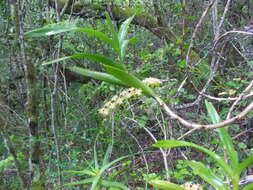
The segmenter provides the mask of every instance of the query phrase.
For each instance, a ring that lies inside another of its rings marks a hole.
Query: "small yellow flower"
[[[203,187],[199,184],[194,184],[191,182],[187,182],[185,184],[181,185],[183,187],[187,190],[203,190]]]
[[[118,95],[116,95],[111,98],[111,100],[104,104],[104,105],[100,110],[99,108],[99,113],[105,117],[109,115],[118,105],[120,105],[126,100],[134,96],[140,96],[142,93],[143,92],[139,89],[133,88],[129,88],[124,90]],[[147,78],[142,81],[142,82],[151,87],[156,87],[162,84],[161,80],[160,80],[156,78]]]

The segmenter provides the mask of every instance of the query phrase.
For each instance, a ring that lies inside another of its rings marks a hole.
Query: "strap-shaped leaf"
[[[113,60],[105,56],[98,54],[82,53],[78,53],[71,56],[68,56],[56,59],[51,61],[45,62],[42,64],[43,66],[48,65],[59,62],[64,61],[70,59],[77,59],[86,58],[86,59],[99,62],[103,64],[113,66],[118,68],[122,70],[126,70],[124,66],[122,64],[114,62]]]
[[[234,174],[232,170],[226,162],[220,156],[209,150],[203,147],[196,144],[184,141],[172,140],[163,140],[159,141],[152,145],[155,147],[162,148],[170,148],[181,147],[185,146],[195,148],[207,154],[213,158],[225,171],[230,177],[234,176]]]
[[[97,188],[97,186],[99,182],[101,179],[101,175],[97,175],[92,182],[91,189],[89,190],[96,190]]]
[[[62,185],[64,186],[70,186],[79,185],[91,183],[94,181],[94,177],[93,177],[91,178],[90,178],[76,182],[68,183]]]
[[[25,37],[29,38],[33,38],[44,37],[59,34],[67,32],[74,31],[85,32],[100,39],[102,41],[108,43],[111,47],[115,49],[115,51],[119,48],[115,45],[114,41],[105,34],[99,31],[93,29],[81,28],[69,23],[60,23],[58,24],[54,24],[48,25],[44,27],[30,31],[25,33]]]
[[[232,168],[234,168],[236,169],[238,165],[238,155],[234,147],[232,139],[228,133],[227,129],[225,128],[218,128],[217,130],[222,143],[222,144],[226,150],[227,154],[228,152],[229,159],[231,159],[232,164]],[[205,104],[208,111],[208,114],[214,124],[217,123],[221,122],[221,120],[212,103],[205,101]]]
[[[121,44],[120,50],[121,52],[121,60],[123,63],[126,54],[126,50],[128,46],[128,44],[133,44],[138,42],[138,39],[136,38],[132,38],[128,40],[123,40]]]
[[[112,181],[102,180],[101,181],[102,186],[109,187],[114,187],[124,190],[130,190],[128,187],[121,183],[116,182]]]
[[[163,190],[185,190],[184,188],[176,184],[165,181],[159,180],[151,180],[147,182],[156,188]]]
[[[115,49],[116,47],[115,51],[119,54],[120,53],[119,51],[120,47],[119,42],[117,31],[114,24],[113,23],[108,13],[106,13],[106,17],[107,25],[112,35],[112,40],[114,44]]]
[[[106,152],[105,156],[104,157],[102,165],[104,166],[104,165],[108,164],[110,156],[111,156],[113,146],[114,145],[110,144],[107,149]]]
[[[63,172],[65,173],[73,175],[86,175],[95,176],[96,174],[94,171],[86,169],[78,171],[72,170],[68,170]]]
[[[253,164],[253,156],[251,156],[247,158],[242,162],[238,165],[237,173],[240,177],[241,172],[252,164]]]
[[[253,183],[247,185],[241,190],[252,190],[253,188]]]
[[[124,40],[127,33],[128,28],[134,17],[134,14],[133,16],[124,21],[120,27],[118,35],[118,37],[120,44],[121,44],[123,40]]]
[[[105,73],[94,71],[87,69],[82,68],[74,66],[75,67],[69,67],[68,69],[75,72],[85,76],[90,77],[95,79],[104,81],[115,84],[124,86],[129,87],[128,85],[123,82],[112,75]]]
[[[65,24],[63,23],[59,23],[57,24],[53,24],[45,26],[41,28],[26,32],[25,35],[25,37],[30,38],[35,38],[49,36],[58,34],[71,31],[77,31],[79,28],[76,26],[70,23]]]
[[[142,90],[145,95],[149,96],[154,97],[155,95],[154,91],[149,87],[146,85],[136,77],[126,72],[115,67],[113,67],[108,65],[104,65],[104,66],[109,73],[121,81],[125,84],[131,87],[137,88]]]
[[[210,184],[218,190],[229,190],[229,187],[226,186],[221,179],[214,174],[210,169],[206,167],[203,163],[194,161],[185,161],[189,167],[190,166],[192,168],[194,173],[199,176],[208,183]]]

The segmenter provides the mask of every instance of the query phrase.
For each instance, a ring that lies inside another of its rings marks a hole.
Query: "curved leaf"
[[[77,59],[86,58],[86,59],[99,62],[103,64],[113,66],[118,68],[122,70],[126,70],[124,66],[122,64],[114,62],[113,60],[105,56],[98,54],[82,53],[78,53],[71,56],[68,56],[56,59],[51,61],[45,62],[41,65],[45,66],[48,65],[62,61],[64,61],[70,59]]]
[[[240,177],[241,172],[252,164],[253,164],[253,156],[251,156],[247,158],[242,162],[240,163],[237,170],[237,173]]]
[[[131,87],[137,88],[142,90],[145,95],[149,96],[154,97],[155,95],[154,91],[149,87],[146,85],[136,77],[124,71],[114,67],[108,65],[104,65],[104,66],[108,72],[108,73],[112,75],[123,82],[125,84]]]
[[[119,55],[120,51],[119,53],[120,46],[119,45],[119,41],[116,29],[108,13],[106,13],[106,17],[107,25],[108,26],[110,31],[112,35],[112,40],[114,44],[115,50]]]
[[[62,185],[64,186],[69,186],[80,185],[84,184],[91,183],[94,181],[94,177],[90,178],[76,182],[68,183]]]
[[[252,190],[253,188],[253,183],[247,185],[241,190]]]
[[[112,181],[102,180],[101,181],[102,186],[109,187],[115,187],[119,188],[123,190],[130,190],[128,187],[121,183],[116,182]]]
[[[133,15],[133,16],[124,21],[120,27],[118,35],[118,37],[120,44],[121,44],[123,40],[124,40],[127,33],[128,28],[135,15]]]
[[[85,32],[100,39],[102,41],[108,43],[111,47],[115,49],[115,51],[119,48],[116,46],[115,45],[114,41],[105,34],[99,31],[93,29],[81,28],[74,25],[70,23],[57,23],[59,24],[54,24],[48,25],[44,27],[30,31],[25,33],[25,37],[29,38],[33,38],[44,37],[58,34],[72,31],[81,32]]]
[[[194,161],[185,161],[185,163],[192,168],[194,173],[199,176],[208,183],[210,184],[218,190],[229,190],[229,187],[226,186],[221,179],[214,174],[210,169],[206,167],[203,163]]]
[[[96,178],[95,176],[93,182],[92,180],[92,185],[90,190],[95,190],[96,189],[98,184],[100,180],[101,175],[97,175]]]
[[[159,180],[151,180],[147,182],[156,188],[163,190],[185,190],[184,188],[176,184],[165,181]]]
[[[235,149],[233,144],[232,139],[228,133],[227,129],[225,128],[218,128],[217,130],[221,140],[222,144],[225,148],[225,149],[228,154],[230,160],[231,158],[232,168],[237,168],[238,164],[238,155]],[[205,101],[205,104],[208,111],[208,114],[214,124],[217,123],[221,122],[221,120],[212,103]]]
[[[26,32],[25,35],[25,37],[30,38],[35,38],[49,36],[58,34],[71,31],[75,31],[79,29],[79,28],[74,25],[70,23],[59,23],[55,24],[51,24],[41,28]]]
[[[82,68],[74,66],[75,67],[69,67],[68,69],[72,71],[88,77],[94,78],[95,79],[104,81],[115,84],[124,86],[129,87],[129,86],[120,80],[113,76],[109,74],[100,72],[94,71],[87,69]]]
[[[94,172],[90,170],[85,169],[83,170],[78,171],[72,170],[68,170],[63,172],[65,173],[75,175],[87,175],[94,176],[97,174],[95,173]]]
[[[171,148],[180,147],[184,146],[191,147],[195,148],[207,154],[213,158],[226,172],[228,174],[231,176],[235,175],[234,174],[232,170],[226,162],[220,156],[209,150],[203,147],[196,144],[184,141],[172,140],[163,140],[159,141],[152,145],[155,147],[162,148]]]

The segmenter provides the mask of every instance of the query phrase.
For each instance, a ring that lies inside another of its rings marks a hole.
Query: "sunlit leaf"
[[[220,156],[209,150],[203,147],[196,144],[184,141],[172,140],[162,140],[157,142],[152,146],[160,148],[168,148],[183,147],[185,146],[195,148],[207,154],[213,158],[226,172],[228,175],[233,176],[233,172],[232,170],[226,162]]]
[[[232,139],[228,133],[227,129],[225,128],[218,128],[217,130],[221,140],[222,144],[227,152],[229,156],[229,160],[230,158],[232,163],[232,168],[237,168],[238,164],[238,155],[234,147]],[[217,123],[221,122],[221,120],[212,103],[205,101],[205,104],[208,111],[208,114],[214,124]]]
[[[151,180],[147,182],[156,188],[163,190],[185,190],[184,188],[176,184],[165,181],[159,180]]]
[[[68,69],[72,71],[88,77],[94,78],[95,79],[104,81],[115,84],[124,86],[129,87],[128,85],[123,82],[112,75],[105,73],[94,71],[91,70],[78,67],[69,67]]]
[[[83,170],[78,171],[72,170],[68,170],[63,172],[66,173],[74,175],[87,175],[94,176],[97,174],[95,173],[94,172],[90,170],[85,169]]]
[[[237,174],[240,175],[242,171],[253,164],[253,156],[251,156],[247,158],[242,162],[238,165]]]
[[[115,182],[113,181],[101,180],[101,184],[106,187],[114,187],[124,190],[130,190],[128,187],[121,183]]]
[[[120,45],[119,46],[119,41],[117,31],[114,24],[113,23],[108,13],[106,15],[107,26],[108,26],[110,31],[112,35],[112,40],[114,44],[115,49],[116,47],[115,51],[118,53],[119,53]]]
[[[198,175],[204,180],[208,183],[210,184],[218,190],[229,190],[229,188],[224,184],[222,180],[213,173],[210,169],[206,167],[203,163],[194,161],[186,161],[184,162],[188,164],[193,170],[193,172],[197,175]]]
[[[30,38],[35,38],[49,36],[63,33],[73,31],[80,32],[84,32],[90,35],[94,36],[98,38],[102,41],[107,43],[108,44],[113,48],[118,51],[119,51],[117,45],[116,47],[114,41],[105,34],[99,31],[93,29],[81,28],[69,23],[58,23],[60,24],[56,24],[48,25],[44,27],[30,31],[25,33],[25,37]]]
[[[92,183],[94,181],[94,177],[90,178],[84,180],[81,180],[77,182],[67,183],[63,184],[63,186],[72,186],[85,184]]]
[[[124,71],[114,67],[112,67],[108,65],[104,65],[104,66],[111,75],[112,75],[123,82],[123,83],[128,85],[129,86],[136,88],[141,89],[145,95],[149,96],[154,97],[155,95],[154,91],[149,87],[146,85],[144,83],[134,76]]]
[[[124,21],[120,27],[118,35],[119,42],[122,43],[123,39],[124,40],[127,33],[128,28],[134,17],[134,14],[133,16]]]
[[[247,185],[241,190],[252,190],[253,188],[253,183]]]

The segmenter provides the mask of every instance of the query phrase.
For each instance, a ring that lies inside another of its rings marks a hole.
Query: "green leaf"
[[[76,175],[87,175],[94,176],[97,174],[93,172],[95,171],[93,171],[89,170],[85,169],[80,171],[70,170],[64,171],[64,173]]]
[[[252,190],[253,188],[253,183],[251,183],[247,185],[241,190]]]
[[[89,190],[95,190],[96,189],[98,184],[100,180],[101,175],[97,175],[94,179],[92,183],[91,189]]]
[[[155,147],[162,148],[172,148],[185,146],[195,148],[207,154],[213,158],[225,171],[228,175],[233,176],[234,174],[232,170],[226,162],[220,156],[205,148],[196,144],[184,141],[172,140],[163,140],[159,141],[152,145]]]
[[[253,61],[249,61],[248,64],[249,66],[253,66]]]
[[[118,54],[120,53],[119,50],[120,48],[119,41],[116,29],[108,13],[106,13],[106,17],[107,25],[108,26],[110,31],[111,31],[112,36],[112,40],[114,44],[115,50]]]
[[[247,158],[242,162],[238,165],[237,173],[240,177],[241,172],[252,164],[253,164],[253,156],[251,156]]]
[[[91,183],[94,181],[94,177],[90,178],[76,182],[68,183],[62,185],[64,186],[69,186],[80,185],[84,184]]]
[[[127,33],[128,28],[133,19],[135,15],[133,15],[133,16],[124,21],[120,27],[118,35],[118,37],[120,44],[122,43],[125,38],[125,37]]]
[[[184,162],[188,164],[193,170],[193,172],[197,175],[198,175],[204,180],[208,183],[210,184],[218,190],[229,190],[229,188],[224,184],[222,180],[213,173],[210,169],[206,167],[203,163],[194,161],[186,161]]]
[[[80,28],[75,26],[75,25],[68,23],[59,23],[61,24],[56,24],[48,25],[42,28],[36,29],[25,33],[25,37],[29,38],[33,38],[44,37],[58,34],[73,31],[80,32],[84,32],[89,34],[98,38],[102,41],[107,43],[113,48],[117,51],[118,47],[116,47],[114,41],[111,39],[105,34],[99,31],[92,29]]]
[[[112,161],[105,165],[104,164],[100,170],[101,174],[102,173],[109,168],[114,164],[122,160],[131,156],[132,155],[126,155],[128,156],[123,156],[116,159]]]
[[[59,62],[64,61],[70,59],[78,59],[85,58],[89,60],[96,61],[106,65],[110,65],[118,68],[122,70],[126,70],[124,66],[122,64],[114,62],[114,61],[109,58],[99,54],[82,53],[78,53],[71,56],[68,56],[56,59],[51,61],[45,62],[42,65],[44,66]]]
[[[229,158],[230,159],[231,159],[232,164],[232,168],[237,168],[238,164],[238,155],[234,147],[232,139],[228,133],[227,129],[225,128],[218,128],[217,130],[223,146],[228,154]],[[208,111],[208,114],[214,124],[217,123],[221,122],[221,120],[212,103],[205,101],[205,104]]]
[[[127,84],[129,86],[136,88],[141,89],[145,95],[149,96],[154,97],[155,95],[154,91],[149,87],[146,85],[144,83],[134,76],[124,71],[114,67],[112,67],[108,65],[104,65],[104,66],[110,74],[117,78],[118,79],[122,81],[122,83]]]
[[[176,184],[165,181],[159,180],[151,180],[147,182],[156,188],[164,190],[185,190],[184,188]]]
[[[113,148],[112,144],[110,144],[107,149],[106,153],[103,160],[103,165],[102,163],[103,166],[107,164],[108,164],[108,162],[112,152],[112,146]]]
[[[128,187],[121,183],[116,182],[112,181],[102,180],[101,181],[102,186],[109,187],[115,187],[119,188],[123,190],[130,190]]]
[[[30,38],[35,38],[49,36],[58,34],[71,31],[75,31],[79,29],[79,28],[74,25],[70,23],[57,23],[59,24],[54,24],[48,25],[44,27],[30,31],[29,31],[25,33],[25,37]]]
[[[87,69],[82,68],[74,66],[75,67],[69,67],[68,69],[72,71],[88,77],[94,78],[95,79],[104,81],[115,84],[124,86],[129,87],[128,85],[123,82],[112,75],[105,73],[94,71]]]

